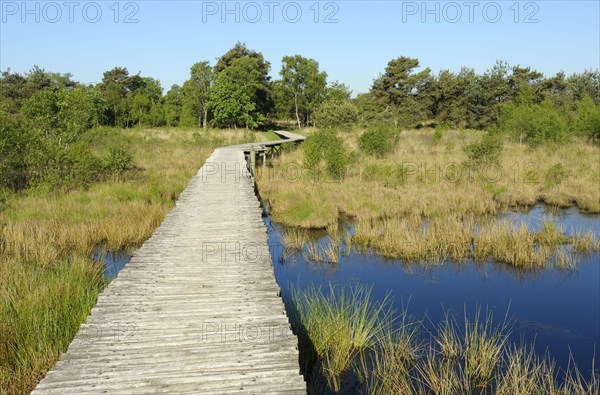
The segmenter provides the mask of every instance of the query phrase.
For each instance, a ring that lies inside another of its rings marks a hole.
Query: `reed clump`
[[[293,291],[291,316],[295,333],[299,336],[302,370],[308,383],[310,393],[344,393],[353,392],[375,394],[518,394],[597,394],[600,382],[592,361],[592,375],[586,379],[574,363],[564,371],[557,369],[555,363],[548,354],[541,356],[535,354],[530,346],[520,345],[511,341],[512,321],[506,315],[501,322],[496,322],[491,312],[482,313],[479,307],[471,317],[465,310],[463,325],[450,315],[432,331],[423,324],[410,318],[405,310],[401,312],[399,318],[391,308],[391,299],[385,298],[379,302],[372,299],[368,289],[358,287],[346,292],[332,288],[327,293],[319,289],[311,288],[305,291]]]
[[[333,287],[328,290],[331,297],[320,289],[312,288],[305,292],[294,292],[292,297],[295,309],[294,320],[295,330],[299,337],[299,343],[305,345],[304,351],[308,353],[302,358],[306,364],[314,366],[304,366],[305,372],[309,375],[325,376],[330,387],[336,392],[341,390],[342,376],[357,358],[364,357],[365,353],[374,347],[378,339],[389,326],[391,317],[390,303],[388,299],[378,302],[372,300],[370,290],[362,287],[356,287],[347,292],[343,290],[339,292]]]
[[[301,251],[307,243],[309,239],[308,231],[306,229],[293,228],[284,230],[282,236],[282,240],[285,248],[292,250]]]
[[[485,218],[479,221],[473,216],[448,216],[424,221],[415,216],[408,218],[361,219],[357,221],[352,239],[353,244],[371,248],[383,256],[411,262],[438,263],[448,261],[463,261],[469,259],[480,261],[493,260],[513,267],[531,269],[545,266],[554,261],[564,267],[573,266],[572,263],[577,261],[575,254],[598,251],[598,242],[592,233],[575,232],[574,236],[567,236],[565,230],[550,222],[544,222],[539,231],[529,230],[525,223],[511,223],[510,221]]]

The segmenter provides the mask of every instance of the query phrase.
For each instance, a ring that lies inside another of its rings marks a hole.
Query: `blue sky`
[[[282,56],[298,54],[316,59],[329,76],[329,81],[338,80],[349,85],[355,93],[365,92],[391,59],[401,56],[417,57],[423,67],[429,67],[436,73],[443,68],[458,71],[463,64],[483,73],[498,60],[506,60],[512,65],[531,66],[547,75],[563,70],[568,73],[600,68],[600,1],[444,1],[424,3],[420,1],[258,1],[254,2],[148,1],[73,1],[67,5],[68,0],[27,2],[25,10],[22,1],[0,0],[0,69],[27,72],[34,64],[55,72],[71,72],[76,80],[89,83],[100,82],[103,72],[117,66],[127,67],[132,72],[159,79],[166,91],[172,84],[185,82],[192,63],[202,60],[214,61],[238,41],[245,42],[248,47],[262,52],[272,65],[271,75],[278,76]],[[126,16],[133,12],[130,23],[124,23]],[[329,22],[324,24],[326,16],[334,12]]]

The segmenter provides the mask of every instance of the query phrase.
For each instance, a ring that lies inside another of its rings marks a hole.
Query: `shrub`
[[[119,147],[110,148],[107,156],[104,161],[104,170],[110,174],[115,175],[119,175],[128,170],[132,168],[133,162],[133,158],[131,153],[127,150],[123,148]]]
[[[435,145],[437,145],[441,140],[443,135],[442,133],[442,129],[438,128],[437,127],[432,137],[432,140]]]
[[[553,105],[550,101],[545,101],[539,105],[510,105],[505,108],[500,118],[500,130],[501,130],[520,139],[524,139],[531,145],[538,145],[547,142],[561,143],[567,141],[569,137],[567,116],[558,108]]]
[[[549,186],[559,185],[561,183],[568,177],[568,173],[566,169],[559,163],[557,163],[550,167],[546,172],[545,176],[546,184]]]
[[[391,152],[393,149],[397,139],[397,134],[394,129],[382,125],[378,125],[369,128],[359,137],[358,142],[359,148],[366,153],[373,156],[382,157]]]
[[[102,165],[101,160],[91,153],[91,151],[86,146],[80,145],[76,145],[69,150],[65,155],[63,163],[63,172],[60,183],[71,186],[88,186],[93,182],[98,181],[102,174]]]
[[[348,127],[354,124],[358,121],[359,116],[357,107],[349,101],[345,100],[328,100],[321,104],[313,115],[313,121],[316,126],[323,128],[331,128]]]
[[[343,141],[334,131],[328,130],[321,130],[314,133],[307,138],[304,143],[304,166],[310,170],[317,171],[322,161],[324,161],[326,166],[327,171],[330,176],[337,179],[342,176],[348,164],[349,156]]]
[[[586,95],[578,104],[577,108],[576,117],[574,124],[576,131],[587,137],[591,140],[598,142],[600,142],[600,107],[595,103],[591,97]]]
[[[0,109],[0,190],[3,188],[17,190],[25,187],[26,178],[24,154],[27,143],[27,136],[9,117],[7,113]]]
[[[500,156],[503,148],[502,143],[498,138],[486,133],[479,142],[468,144],[463,148],[470,162],[476,165],[485,164],[498,164],[500,161]]]

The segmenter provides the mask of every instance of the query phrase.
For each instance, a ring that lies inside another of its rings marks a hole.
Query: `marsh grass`
[[[592,361],[592,376],[586,379],[574,363],[564,371],[556,370],[555,363],[548,354],[541,356],[535,354],[531,346],[519,345],[509,340],[512,332],[512,322],[507,313],[501,322],[495,321],[491,312],[482,313],[478,306],[470,317],[465,310],[463,325],[450,314],[431,331],[422,323],[411,318],[405,309],[398,315],[391,308],[392,300],[386,297],[381,301],[372,300],[368,288],[356,287],[347,291],[331,288],[327,293],[313,287],[301,292],[294,289],[292,293],[292,319],[294,331],[298,334],[303,372],[309,385],[309,393],[345,393],[352,392],[375,394],[531,394],[597,394],[599,380]]]
[[[273,171],[257,180],[261,196],[271,203],[271,215],[275,221],[287,226],[327,229],[332,238],[341,237],[336,229],[340,214],[355,218],[356,230],[349,244],[365,248],[371,248],[385,257],[429,263],[439,263],[449,260],[459,261],[472,258],[483,261],[490,259],[516,267],[529,268],[542,267],[551,261],[557,245],[572,244],[574,252],[590,252],[598,250],[598,241],[591,235],[566,236],[564,230],[552,223],[544,223],[539,232],[529,231],[525,226],[500,219],[496,215],[518,207],[529,207],[540,201],[558,207],[578,206],[583,212],[600,213],[600,164],[595,160],[600,154],[600,147],[576,140],[560,146],[531,148],[507,141],[497,163],[487,166],[470,164],[463,150],[423,142],[424,137],[430,138],[431,131],[403,131],[393,152],[381,158],[368,156],[358,151],[352,153],[353,158],[343,179],[333,182],[302,170],[303,146],[275,160]],[[480,139],[479,131],[444,131],[444,140],[454,146],[464,146]],[[356,151],[359,130],[341,134],[347,146]],[[557,170],[570,176],[548,183],[548,174],[555,174]],[[286,169],[295,169],[293,178]]]
[[[517,268],[538,268],[550,264],[553,260],[563,267],[573,266],[568,262],[576,262],[575,253],[590,253],[598,250],[598,243],[593,234],[578,232],[569,237],[562,228],[550,222],[545,222],[539,231],[530,231],[523,222],[517,223],[485,217],[478,220],[473,216],[447,216],[423,221],[417,217],[404,218],[360,219],[356,222],[355,232],[351,239],[351,243],[372,249],[383,256],[407,261],[438,264],[447,261],[459,262],[469,259],[485,262],[490,259]],[[564,245],[573,247],[563,249]]]
[[[303,293],[293,292],[292,297],[295,308],[293,324],[295,332],[299,337],[300,345],[304,344],[303,350],[314,355],[306,355],[301,359],[307,361],[315,361],[316,371],[310,370],[315,375],[314,379],[324,376],[330,388],[337,392],[341,390],[342,380],[342,375],[347,372],[354,360],[362,357],[375,346],[378,339],[391,324],[392,312],[390,306],[390,301],[387,297],[382,301],[372,301],[370,289],[359,287],[352,288],[349,292],[331,287],[328,295],[319,288],[312,288]]]
[[[424,144],[422,137],[431,135],[428,130],[402,132],[393,152],[382,158],[373,157],[357,151],[341,182],[318,178],[306,171],[298,172],[303,162],[303,146],[277,159],[271,173],[257,181],[262,198],[272,201],[272,216],[277,222],[292,226],[323,228],[337,221],[339,213],[360,218],[405,217],[415,214],[426,219],[451,214],[493,215],[512,207],[531,206],[537,202],[560,207],[577,205],[583,212],[600,213],[600,165],[596,159],[600,154],[600,147],[577,140],[550,149],[544,146],[533,148],[506,141],[498,165],[478,167],[466,166],[467,156],[461,149],[448,150],[442,145]],[[461,130],[449,130],[444,133],[444,139],[456,146],[463,146],[480,139],[481,132]],[[556,183],[548,184],[543,176],[559,165],[569,176]],[[346,141],[346,145],[355,151],[360,130],[340,134]],[[366,171],[370,169],[394,169],[403,168],[401,177],[386,171]],[[289,168],[296,169],[294,178],[290,176]],[[391,182],[390,178],[402,178],[397,182]]]
[[[304,247],[309,239],[308,231],[306,229],[292,228],[288,228],[283,231],[282,238],[283,243],[285,248],[292,250],[297,250],[301,251]]]
[[[600,241],[597,239],[592,231],[589,231],[585,233],[579,230],[577,230],[574,235],[571,239],[571,243],[575,252],[587,253],[591,252],[600,251]]]
[[[494,323],[492,313],[488,312],[483,320],[481,317],[479,308],[477,308],[474,318],[470,319],[465,312],[464,334],[464,338],[462,346],[463,362],[463,374],[465,387],[472,390],[478,388],[483,389],[489,387],[500,365],[503,350],[507,342],[511,324],[509,320],[505,317],[504,321],[498,325]]]
[[[41,187],[21,194],[7,196],[0,209],[0,393],[22,394],[29,393],[66,348],[93,306],[105,283],[101,264],[91,261],[91,253],[99,244],[112,251],[124,250],[132,252],[148,238],[162,221],[191,178],[218,144],[235,144],[255,139],[255,134],[243,131],[204,131],[177,129],[129,129],[123,130],[103,128],[87,132],[85,137],[100,155],[109,146],[125,146],[133,153],[135,170],[126,175],[84,188],[69,190],[51,190]]]

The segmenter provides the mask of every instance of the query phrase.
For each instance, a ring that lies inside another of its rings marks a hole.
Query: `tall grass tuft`
[[[495,325],[493,321],[493,316],[491,312],[486,313],[485,319],[482,320],[480,316],[480,309],[477,308],[474,318],[470,320],[465,312],[464,337],[462,346],[464,373],[464,380],[465,388],[473,390],[480,388],[487,388],[491,383],[493,378],[500,367],[502,354],[504,348],[508,339],[510,322],[505,318],[504,322],[499,325]]]
[[[348,291],[330,287],[328,295],[319,288],[311,288],[307,291],[302,293],[294,291],[292,296],[296,310],[293,316],[293,323],[295,331],[298,335],[302,351],[309,354],[300,359],[307,361],[316,361],[317,373],[326,379],[330,388],[336,392],[341,389],[343,373],[347,373],[353,361],[374,348],[379,338],[390,325],[392,314],[390,307],[390,299],[386,298],[382,301],[372,301],[370,289],[362,287],[352,288]],[[310,379],[318,380],[318,376]]]
[[[394,320],[389,297],[377,302],[371,298],[369,289],[362,287],[352,288],[349,292],[331,287],[327,293],[313,287],[303,292],[293,290],[293,328],[299,339],[302,370],[309,384],[309,392],[359,393],[380,394],[514,394],[519,395],[540,394],[597,394],[600,382],[592,361],[592,376],[587,380],[574,363],[568,367],[566,372],[558,371],[549,355],[537,356],[530,346],[518,345],[510,341],[512,324],[507,314],[501,322],[495,322],[491,312],[482,313],[478,306],[472,316],[464,312],[464,324],[459,324],[455,317],[447,313],[445,319],[431,331],[421,323],[410,319],[406,310],[402,311],[398,320]],[[430,332],[430,341],[426,341],[423,332]]]
[[[294,228],[289,229],[285,229],[282,235],[282,240],[285,248],[287,249],[301,251],[309,239],[308,231],[304,229]]]

